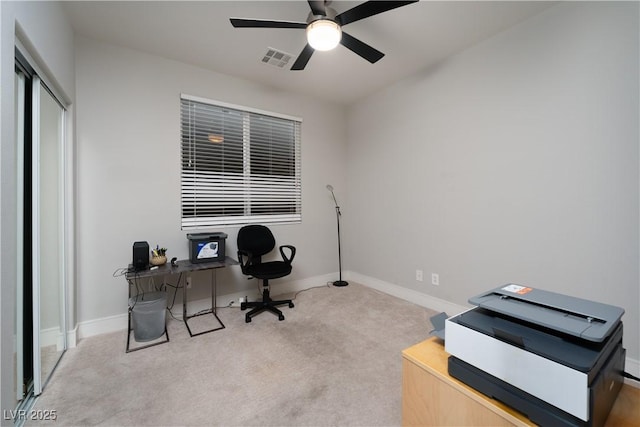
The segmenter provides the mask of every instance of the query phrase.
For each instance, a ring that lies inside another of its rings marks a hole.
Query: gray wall
[[[141,240],[168,248],[168,257],[188,258],[187,232],[180,230],[180,97],[182,93],[303,118],[302,129],[302,183],[303,189],[302,224],[272,226],[278,244],[294,244],[298,249],[294,271],[289,280],[301,280],[335,271],[334,212],[331,197],[325,187],[328,182],[345,189],[346,129],[344,109],[335,105],[288,93],[151,55],[79,37],[76,41],[77,103],[77,219],[78,321],[83,322],[126,313],[127,285],[125,279],[112,277],[113,271],[131,262],[132,242]],[[218,296],[256,288],[256,281],[249,281],[240,274],[239,267],[222,269],[218,275]],[[227,233],[227,253],[235,257],[237,227],[218,228]],[[189,298],[207,298],[208,286],[195,286]],[[196,276],[194,280],[208,281],[209,276]]]
[[[505,283],[515,282],[624,307],[625,341],[629,357],[639,359],[639,129],[638,2],[612,3],[560,3],[539,15],[354,105],[348,113],[348,195],[343,217],[346,224],[346,264],[350,270],[465,306],[469,297]],[[415,281],[415,269],[424,269],[425,282]],[[432,271],[440,275],[440,286],[430,285]]]

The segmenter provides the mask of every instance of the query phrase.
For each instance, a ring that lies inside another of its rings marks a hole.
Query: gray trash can
[[[131,308],[132,326],[135,341],[141,342],[150,341],[158,338],[164,334],[166,323],[166,307],[167,293],[163,291],[148,292],[129,298],[129,305]]]

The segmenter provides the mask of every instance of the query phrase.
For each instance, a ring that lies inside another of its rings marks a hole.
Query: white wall
[[[630,358],[639,359],[639,85],[638,2],[568,2],[556,6],[420,74],[404,80],[352,106],[348,123],[348,202],[343,210],[347,241],[346,262],[349,270],[459,304],[466,304],[469,297],[510,281],[624,307],[625,343]],[[425,282],[415,281],[415,269],[425,270]],[[431,272],[440,273],[440,286],[431,285]]]
[[[180,94],[184,93],[234,104],[302,117],[302,171],[303,199],[301,224],[271,226],[278,244],[294,244],[298,249],[292,275],[286,280],[299,280],[337,271],[334,236],[335,221],[333,203],[325,186],[330,182],[338,188],[345,188],[346,126],[343,108],[147,54],[83,38],[76,39],[77,106],[77,208],[78,322],[85,322],[127,312],[127,285],[125,279],[112,277],[113,272],[131,262],[133,242],[142,240],[168,248],[168,257],[188,258],[187,232],[180,230]],[[240,274],[239,267],[229,267],[218,272],[218,296],[256,288],[256,280],[250,281]],[[207,298],[209,275],[194,276],[193,299]],[[237,227],[217,229],[228,233],[227,254],[235,257]]]
[[[0,381],[1,385],[0,396],[2,411],[14,409],[16,405],[14,387],[15,380],[14,351],[16,261],[16,230],[17,218],[16,199],[16,156],[14,116],[14,50],[17,33],[39,68],[43,71],[49,83],[68,104],[73,103],[75,92],[74,54],[73,33],[59,4],[51,2],[21,2],[1,1],[0,6],[0,57],[1,119],[0,174],[1,178],[0,195],[0,239],[1,243],[0,272],[1,281],[0,298],[1,311],[0,324]]]

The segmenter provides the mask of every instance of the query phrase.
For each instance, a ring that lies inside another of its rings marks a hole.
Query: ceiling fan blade
[[[308,43],[306,45],[298,57],[293,65],[292,64],[291,70],[303,70],[307,64],[310,59],[311,55],[313,54],[314,50]]]
[[[369,45],[342,31],[342,38],[340,43],[344,46],[368,61],[371,63],[375,63],[383,57],[384,57],[384,53],[381,52],[370,46]]]
[[[308,23],[300,22],[283,21],[269,20],[250,19],[238,18],[230,18],[231,25],[236,28],[282,28],[305,29]]]
[[[313,15],[326,15],[325,3],[324,0],[308,0],[308,3],[312,11]]]
[[[400,7],[417,2],[417,0],[411,1],[376,1],[368,1],[344,12],[336,16],[336,20],[340,25],[344,25],[378,14]]]

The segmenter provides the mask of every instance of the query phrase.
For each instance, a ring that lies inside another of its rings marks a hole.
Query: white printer
[[[503,402],[528,416],[533,421],[541,425],[602,426],[605,421],[622,385],[626,350],[622,346],[623,328],[621,318],[624,312],[622,308],[514,284],[508,284],[469,299],[476,307],[447,319],[445,329],[445,349],[451,356],[448,363],[449,374],[483,393]]]

